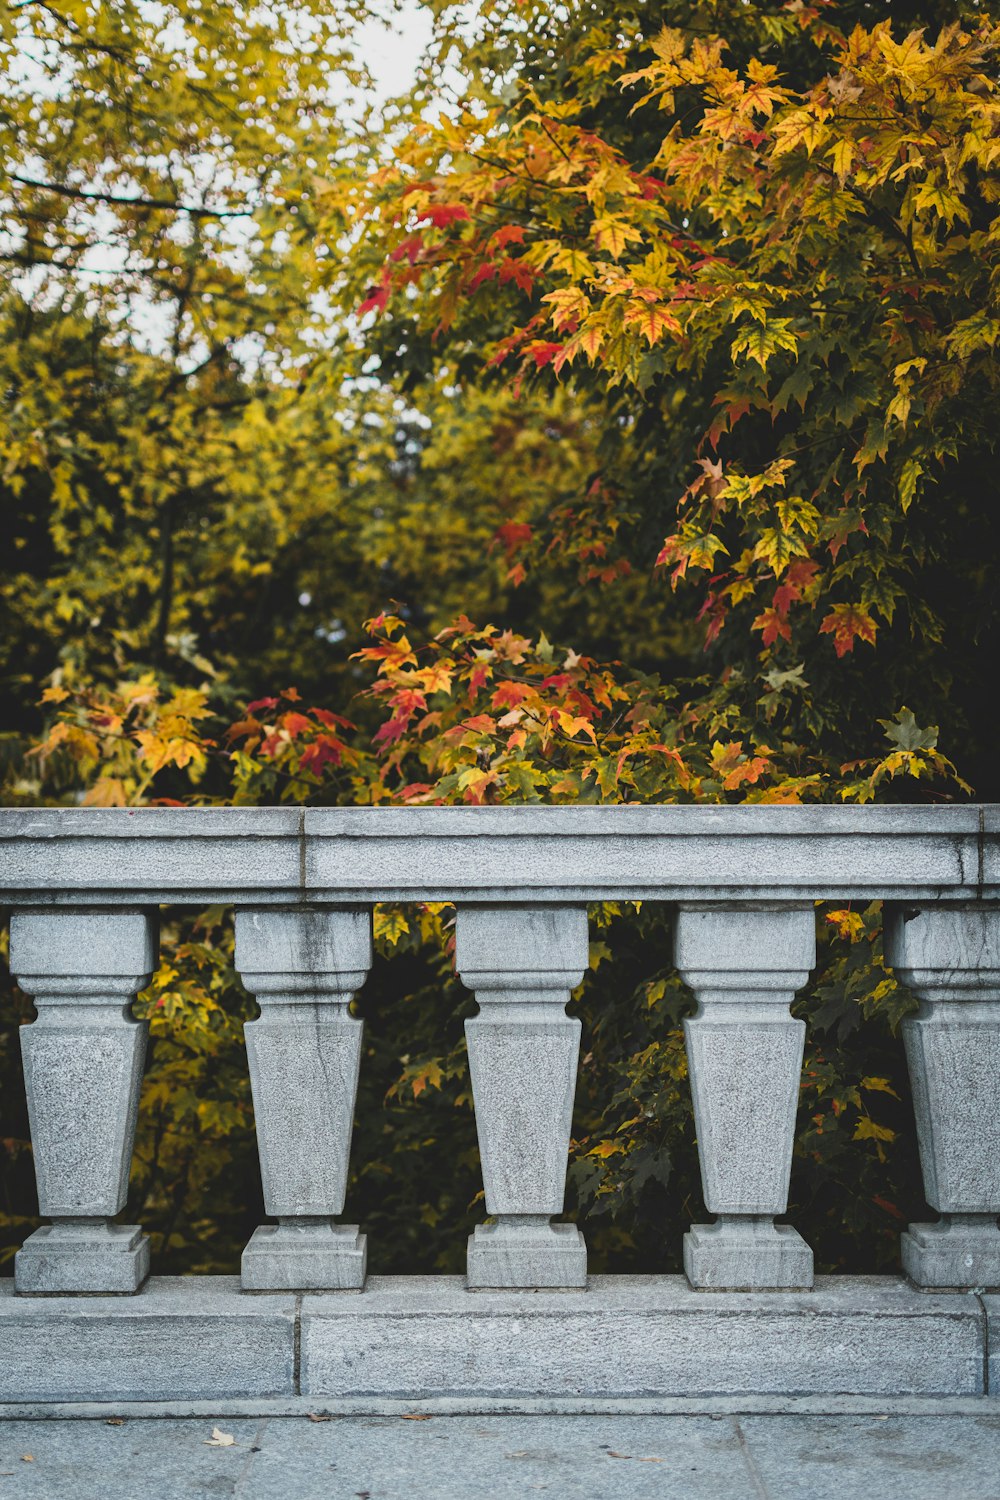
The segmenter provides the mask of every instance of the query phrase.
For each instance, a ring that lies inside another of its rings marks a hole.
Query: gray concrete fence
[[[0,1402],[323,1396],[341,1400],[550,1398],[558,1403],[736,1393],[978,1396],[1000,1388],[1000,1258],[1000,808],[966,807],[536,807],[380,809],[9,810],[0,812],[0,903],[11,908],[10,967],[38,1014],[20,1033],[40,1211],[48,1221],[17,1252],[13,1285],[0,1292]],[[684,1277],[589,1277],[582,1233],[561,1221],[581,1026],[565,1009],[588,964],[587,903],[602,900],[658,901],[674,908],[674,964],[696,1000],[685,1031],[705,1202],[713,1220],[684,1236]],[[342,1222],[363,1029],[348,1007],[372,966],[371,907],[387,900],[456,902],[456,966],[480,1007],[466,1027],[487,1214],[469,1241],[466,1278],[366,1278],[366,1235]],[[225,903],[236,908],[236,966],[262,1013],[245,1027],[267,1222],[252,1235],[236,1278],[150,1279],[149,1244],[139,1225],[122,1225],[147,1037],[130,1006],[157,966],[157,907]],[[922,1003],[904,1027],[926,1196],[939,1218],[902,1234],[900,1278],[814,1278],[812,1251],[785,1216],[805,1029],[789,1008],[816,963],[814,902],[886,900],[887,960]]]

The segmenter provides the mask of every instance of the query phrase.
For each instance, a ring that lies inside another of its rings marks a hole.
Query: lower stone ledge
[[[9,1283],[0,1292],[0,1403],[26,1404],[235,1402],[262,1411],[289,1401],[319,1412],[402,1409],[595,1411],[619,1408],[668,1409],[675,1403],[723,1402],[735,1410],[754,1402],[983,1397],[986,1388],[987,1304],[973,1293],[925,1293],[895,1278],[818,1278],[812,1291],[757,1293],[693,1292],[682,1277],[591,1277],[586,1291],[468,1291],[462,1278],[371,1277],[363,1291],[303,1294],[243,1294],[237,1278],[155,1278],[135,1297],[16,1297]]]

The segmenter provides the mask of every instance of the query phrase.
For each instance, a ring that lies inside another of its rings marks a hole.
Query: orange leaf
[[[836,656],[840,658],[853,651],[855,639],[860,639],[874,646],[877,624],[868,612],[861,605],[839,604],[826,616],[820,626],[820,633],[833,634]]]

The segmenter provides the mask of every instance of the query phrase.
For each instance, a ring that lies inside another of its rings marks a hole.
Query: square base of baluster
[[[558,1289],[587,1287],[587,1257],[584,1237],[576,1226],[568,1224],[515,1225],[499,1223],[476,1226],[468,1242],[467,1269],[467,1287],[474,1290],[513,1288],[520,1289]]]
[[[329,1223],[300,1226],[285,1224],[259,1226],[243,1252],[241,1262],[242,1290],[251,1292],[356,1290],[363,1287],[366,1275],[367,1239],[356,1226]]]
[[[981,1223],[954,1223],[944,1219],[938,1224],[911,1224],[901,1235],[901,1255],[904,1271],[916,1286],[937,1289],[1000,1288],[1000,1231],[995,1220],[985,1217]]]
[[[725,1224],[695,1225],[684,1235],[683,1248],[684,1267],[690,1286],[702,1290],[807,1290],[813,1287],[813,1252],[795,1229],[787,1225],[742,1225],[730,1221]]]
[[[15,1257],[15,1292],[22,1295],[113,1294],[134,1294],[148,1278],[150,1267],[149,1241],[139,1226],[114,1224],[88,1225],[59,1224],[43,1227],[31,1234]]]

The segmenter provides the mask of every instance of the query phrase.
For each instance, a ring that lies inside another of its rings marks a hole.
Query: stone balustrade
[[[154,1276],[142,1227],[117,1223],[126,1197],[147,1034],[130,1005],[155,968],[159,906],[229,904],[235,909],[235,964],[261,1015],[245,1027],[267,1222],[243,1251],[241,1289],[257,1294],[261,1327],[288,1294],[350,1338],[368,1306],[382,1329],[407,1315],[406,1292],[366,1283],[366,1239],[359,1226],[342,1224],[362,1049],[362,1024],[349,1009],[372,964],[371,907],[381,901],[450,901],[456,904],[456,969],[479,1006],[466,1028],[487,1215],[470,1239],[464,1287],[441,1289],[415,1277],[412,1295],[428,1319],[483,1319],[477,1296],[572,1292],[570,1303],[545,1303],[545,1316],[567,1330],[607,1303],[609,1318],[670,1318],[723,1303],[686,1303],[670,1277],[658,1302],[653,1278],[590,1278],[582,1233],[561,1220],[581,1030],[565,1008],[588,967],[587,903],[608,900],[668,902],[674,914],[674,963],[695,1004],[684,1026],[706,1209],[715,1222],[693,1226],[683,1241],[687,1295],[726,1294],[726,1316],[771,1307],[791,1325],[841,1290],[814,1288],[812,1251],[785,1216],[805,1029],[789,1008],[816,963],[815,902],[886,901],[887,960],[921,1002],[904,1029],[926,1196],[939,1221],[910,1226],[901,1239],[902,1280],[884,1292],[901,1327],[932,1315],[974,1318],[968,1299],[1000,1284],[1000,807],[536,807],[380,809],[50,809],[0,811],[0,904],[11,908],[10,966],[38,1013],[20,1032],[40,1210],[47,1221],[16,1254],[13,1298],[0,1318],[0,1364],[6,1327],[32,1327],[31,1299],[73,1309],[81,1297],[129,1297],[155,1324],[157,1307],[175,1307]],[[971,1389],[983,1389],[987,1343],[961,1356]],[[326,1295],[366,1290],[346,1321]],[[850,1318],[875,1316],[860,1279]],[[308,1357],[296,1351],[294,1380],[306,1390]],[[338,1365],[337,1393],[354,1387]],[[371,1342],[360,1364],[379,1365]]]

